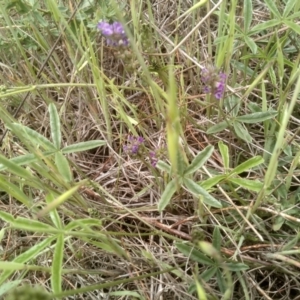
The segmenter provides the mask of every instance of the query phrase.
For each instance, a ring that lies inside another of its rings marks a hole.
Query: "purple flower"
[[[150,151],[149,154],[151,165],[154,167],[156,167],[156,165],[158,161],[157,155],[155,151]]]
[[[107,44],[113,46],[126,46],[130,43],[126,35],[123,25],[119,22],[114,22],[111,24],[107,22],[103,21],[102,21],[98,23],[97,27],[101,32],[103,36],[107,38]]]
[[[144,139],[143,137],[139,137],[129,136],[128,139],[127,145],[124,145],[123,148],[124,152],[125,152],[130,155],[136,155],[138,153],[139,149],[140,146],[144,143]]]
[[[205,85],[203,91],[204,89],[204,93],[213,93],[216,99],[218,99],[218,100],[222,98],[226,88],[226,74],[221,72],[218,72],[216,68],[212,67],[207,67],[209,68],[204,68],[202,71],[202,78],[201,76],[202,81]]]

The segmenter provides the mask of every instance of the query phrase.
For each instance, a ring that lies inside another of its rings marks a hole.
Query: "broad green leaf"
[[[264,3],[267,5],[269,9],[274,15],[276,17],[279,19],[281,19],[281,15],[277,7],[277,5],[276,1],[272,0],[264,0]]]
[[[55,103],[51,103],[48,108],[50,117],[50,121],[51,135],[53,143],[56,148],[56,149],[60,149],[61,145],[61,132],[60,121],[58,113],[55,105],[53,104]]]
[[[247,129],[242,124],[238,122],[233,122],[234,130],[237,136],[241,139],[249,143],[253,142],[252,141],[252,138],[249,133]]]
[[[202,199],[204,203],[210,206],[218,208],[222,208],[222,204],[216,199],[212,196],[204,189],[202,187],[192,180],[188,178],[184,178],[184,184],[188,191],[189,191],[194,194],[202,196]]]
[[[249,35],[255,34],[265,30],[281,24],[281,20],[280,20],[273,19],[268,21],[260,23],[252,28],[250,31]]]
[[[45,150],[56,150],[55,146],[46,138],[44,136],[28,127],[25,126],[20,124],[14,123],[9,126],[15,133],[16,130],[16,134],[20,134],[25,138],[26,138],[30,141],[32,145],[36,147],[38,145],[42,146]]]
[[[21,254],[15,258],[14,258],[13,262],[18,263],[25,263],[37,257],[42,253],[44,249],[50,245],[55,238],[56,237],[49,237],[36,244],[32,246],[26,251]],[[5,270],[7,271],[3,271],[0,275],[0,286],[15,272],[12,270]]]
[[[300,26],[294,22],[293,21],[285,20],[284,19],[284,24],[285,24],[296,33],[299,35],[300,35]]]
[[[7,158],[0,154],[0,163],[8,169],[9,171],[10,172],[22,178],[31,180],[33,177],[30,172],[25,169],[17,164],[11,160],[7,159]]]
[[[252,53],[255,54],[257,53],[257,48],[258,48],[254,40],[251,38],[247,36],[244,36],[245,43],[246,43],[249,48],[250,48]]]
[[[186,243],[176,243],[175,245],[177,249],[187,257],[192,260],[201,264],[213,266],[214,264],[214,262],[209,258],[201,252],[194,247],[193,247]]]
[[[244,9],[243,13],[244,19],[244,32],[247,33],[249,31],[252,21],[253,8],[252,5],[252,0],[244,0]]]
[[[204,164],[210,157],[212,154],[214,150],[214,147],[210,145],[211,146],[208,146],[200,152],[197,155],[186,169],[184,173],[184,175],[188,175],[193,173],[201,168]]]
[[[168,183],[158,203],[158,209],[161,213],[169,203],[172,197],[176,191],[177,189],[177,187],[175,179],[174,179]]]
[[[230,163],[229,155],[228,146],[226,145],[221,141],[219,143],[218,141],[218,146],[221,154],[223,163],[225,170],[226,172],[229,168],[229,161]]]
[[[18,186],[7,180],[8,179],[3,176],[0,176],[0,188],[1,190],[6,192],[9,195],[19,201],[27,207],[31,207],[33,203],[32,199],[31,199],[21,190],[20,190],[19,186]]]
[[[229,181],[239,186],[252,191],[258,192],[262,189],[263,185],[263,183],[256,180],[251,180],[243,178],[237,178],[229,177]]]
[[[214,248],[218,251],[220,251],[221,247],[222,238],[219,227],[217,226],[215,226],[213,233],[212,243]]]
[[[260,156],[255,156],[242,163],[233,169],[230,173],[231,174],[239,174],[245,171],[249,171],[250,169],[255,167],[263,163],[264,163],[264,159]]]
[[[54,293],[58,293],[62,291],[62,271],[63,267],[64,247],[64,238],[63,234],[58,234],[57,237],[54,253],[52,262],[51,283],[52,290]]]
[[[206,133],[208,134],[212,134],[220,132],[224,130],[228,127],[228,122],[224,121],[223,121],[219,123],[215,125],[214,125],[207,130]]]
[[[92,141],[82,142],[75,144],[67,146],[61,150],[63,154],[72,153],[84,151],[99,147],[107,144],[106,143],[106,142],[102,140],[94,140]]]
[[[156,167],[162,171],[163,171],[169,174],[171,173],[171,166],[165,162],[163,161],[159,160],[156,166]]]
[[[284,20],[292,10],[293,9],[295,5],[299,0],[288,0],[284,7],[283,16]]]
[[[56,154],[55,152],[55,164],[60,174],[63,178],[65,181],[69,183],[73,181],[73,177],[71,171],[68,160],[67,159],[61,152],[57,152]]]
[[[207,190],[219,183],[221,181],[227,178],[227,175],[215,175],[215,176],[204,181],[200,182],[197,183],[201,185],[200,186],[206,190]]]
[[[279,112],[273,111],[269,111],[265,112],[258,112],[241,116],[237,117],[236,118],[237,121],[244,123],[248,123],[253,124],[267,120],[274,118],[278,113]]]
[[[225,264],[225,268],[229,269],[229,271],[237,272],[240,271],[245,271],[249,269],[249,266],[245,264],[236,262],[229,262]]]
[[[0,286],[0,297],[4,296],[4,294],[8,293],[10,290],[15,289],[16,289],[18,285],[23,281],[21,280],[15,280],[13,281],[9,281]]]

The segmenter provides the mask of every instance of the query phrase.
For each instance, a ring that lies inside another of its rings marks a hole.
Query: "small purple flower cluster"
[[[154,151],[150,151],[149,154],[150,162],[153,167],[157,167],[156,166],[158,162],[158,160],[157,153]]]
[[[134,156],[139,154],[141,155],[145,154],[145,151],[147,154],[147,149],[146,152],[144,147],[141,151],[139,151],[144,142],[144,138],[139,136],[140,137],[129,136],[127,142],[127,144],[123,146],[123,148],[124,152],[131,156]],[[149,159],[152,166],[155,167],[158,161],[157,153],[154,151],[150,151],[149,154]]]
[[[210,68],[204,68],[202,71],[202,81],[205,85],[204,90],[205,93],[213,93],[215,98],[219,100],[222,98],[225,91],[226,85],[226,74],[221,72],[218,72],[216,68],[212,67],[208,67]]]
[[[110,23],[103,21],[102,21],[98,23],[97,27],[101,32],[103,36],[107,39],[107,45],[116,47],[127,46],[128,46],[129,42],[129,41],[126,35],[123,25],[119,22],[116,21],[110,24]]]
[[[129,136],[127,145],[124,145],[123,148],[124,152],[125,152],[130,155],[134,155],[138,154],[139,149],[142,144],[144,143],[144,139],[143,137],[139,137]]]

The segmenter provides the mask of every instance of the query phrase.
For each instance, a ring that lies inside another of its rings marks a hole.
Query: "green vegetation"
[[[300,0],[224,1],[76,0],[0,0],[0,141],[0,226],[0,299],[198,299],[202,300],[225,299],[295,299],[299,295],[300,159],[300,38]]]

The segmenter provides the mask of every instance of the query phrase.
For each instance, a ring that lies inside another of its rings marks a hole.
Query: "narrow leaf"
[[[283,18],[286,18],[290,12],[291,12],[295,5],[299,0],[288,0],[286,4],[285,5],[283,13]]]
[[[255,54],[257,53],[257,49],[258,47],[253,39],[247,36],[244,36],[245,43],[246,43],[249,48],[250,48],[252,53]]]
[[[176,192],[177,188],[176,183],[174,178],[173,180],[168,183],[158,203],[158,209],[161,213],[169,203],[174,193]]]
[[[278,10],[276,1],[272,0],[264,0],[264,3],[268,6],[269,10],[273,13],[273,15],[279,19],[281,18],[281,16],[279,10]]]
[[[264,159],[260,156],[255,156],[242,163],[233,169],[231,173],[229,174],[239,174],[245,171],[249,171],[250,169],[255,167],[263,163],[264,161]]]
[[[263,183],[256,180],[251,180],[243,178],[231,178],[233,177],[229,178],[229,181],[243,188],[247,189],[251,191],[258,192],[262,189],[263,185]]]
[[[267,21],[259,24],[253,27],[248,35],[252,35],[260,32],[273,27],[281,24],[281,20],[276,20],[278,19],[272,20],[274,19]]]
[[[193,173],[201,168],[204,164],[210,157],[212,154],[214,150],[214,147],[212,146],[207,146],[205,149],[198,153],[198,154],[193,160],[191,163],[186,169],[184,173],[186,175],[192,174]]]
[[[252,141],[252,138],[249,133],[247,129],[240,123],[239,122],[235,122],[233,123],[234,127],[234,130],[237,136],[241,139],[249,143],[253,142]]]
[[[177,249],[187,257],[192,260],[201,264],[214,266],[214,262],[209,258],[198,250],[185,243],[176,243],[175,245]]]
[[[222,208],[222,204],[216,199],[212,196],[204,189],[199,185],[192,180],[188,178],[184,178],[184,184],[185,186],[191,193],[202,196],[203,202],[208,205],[214,207],[218,208]]]
[[[32,145],[36,147],[38,145],[42,146],[45,150],[56,150],[55,146],[46,138],[44,136],[28,127],[25,126],[20,124],[14,123],[10,125],[10,127],[17,135],[20,134],[24,137],[28,139],[31,143]]]
[[[253,124],[267,120],[274,118],[278,113],[279,112],[273,111],[269,111],[265,112],[258,112],[241,116],[237,117],[236,118],[237,121],[244,123],[248,123]]]
[[[55,155],[55,164],[60,174],[66,182],[70,183],[71,181],[72,183],[73,178],[69,164],[68,160],[67,159],[61,152],[57,152]]]
[[[212,243],[214,247],[217,251],[220,251],[221,247],[222,238],[219,227],[217,225],[214,229],[213,234]]]
[[[48,108],[50,117],[50,121],[51,135],[54,146],[58,149],[60,149],[61,145],[61,134],[60,121],[58,113],[55,105],[53,104],[55,103],[51,103]]]
[[[23,165],[27,165],[33,162],[35,162],[39,160],[41,158],[34,154],[26,154],[24,155],[20,155],[20,156],[9,159],[12,163],[14,163],[19,166]],[[46,157],[55,153],[55,151],[49,151],[42,153],[41,157]],[[6,170],[7,168],[8,167],[0,163],[0,171]]]
[[[229,169],[229,152],[227,144],[226,146],[221,140],[218,144],[219,149],[221,154],[223,163],[225,170],[225,171]]]
[[[94,140],[92,141],[82,142],[75,144],[67,146],[61,150],[63,154],[72,153],[84,151],[99,147],[107,144],[106,143],[106,142],[102,140]]]
[[[60,233],[57,237],[54,253],[52,262],[51,283],[52,291],[55,293],[60,293],[62,290],[62,270],[63,266],[64,246],[64,236]]]
[[[35,258],[41,254],[46,247],[48,247],[55,238],[56,237],[49,237],[36,244],[32,246],[26,251],[21,254],[15,258],[14,258],[13,262],[20,263],[25,263]],[[5,270],[7,271],[3,271],[0,275],[0,287],[14,272],[14,270]]]
[[[49,213],[52,221],[56,228],[61,229],[63,228],[61,220],[59,215],[57,211],[58,210],[53,210]],[[47,204],[50,204],[53,200],[54,202],[55,197],[53,193],[49,193],[51,194],[46,195],[45,199]]]
[[[170,174],[171,172],[171,166],[165,162],[160,160],[159,160],[156,166],[156,167],[162,171],[163,171]]]
[[[15,281],[11,281],[7,282],[0,286],[0,297],[4,296],[4,294],[5,294],[11,290],[14,289],[16,289],[18,285],[23,281],[21,280],[13,280]]]
[[[231,262],[225,264],[225,268],[228,268],[230,272],[231,271],[236,272],[241,271],[245,271],[249,269],[249,266],[245,264],[241,263]]]
[[[248,32],[251,25],[252,19],[253,9],[252,4],[252,0],[244,0],[244,15],[243,13],[244,19],[244,30],[246,34]]]
[[[11,224],[11,226],[18,229],[27,230],[33,232],[42,232],[55,231],[55,228],[50,225],[47,224],[36,220],[28,219],[21,217],[17,217]]]
[[[227,178],[227,176],[225,175],[215,175],[215,176],[204,181],[197,183],[201,185],[200,186],[206,190],[208,190],[212,187],[219,183],[221,181]]]
[[[33,203],[32,199],[29,198],[19,187],[1,176],[0,177],[0,189],[5,192],[12,197],[13,197],[19,201],[27,207],[31,207]]]
[[[0,163],[4,166],[12,173],[25,179],[32,179],[33,177],[29,171],[28,171],[11,160],[7,159],[7,158],[0,154]]]
[[[284,24],[285,24],[296,33],[299,35],[300,35],[300,26],[294,22],[293,21],[285,20],[284,19]]]
[[[214,125],[207,130],[206,133],[208,134],[212,134],[220,132],[224,130],[228,127],[228,122],[224,121],[223,121],[219,123],[215,125]]]

